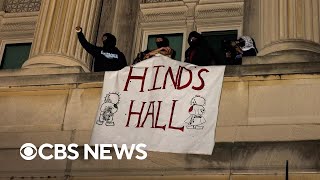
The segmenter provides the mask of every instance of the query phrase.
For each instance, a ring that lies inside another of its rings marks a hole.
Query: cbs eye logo
[[[37,149],[35,145],[31,143],[26,143],[22,145],[20,149],[20,154],[23,159],[28,160],[32,160],[36,157],[37,153]]]

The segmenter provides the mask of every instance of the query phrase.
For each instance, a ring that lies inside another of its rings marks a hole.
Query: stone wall
[[[297,64],[278,65],[275,70],[272,65],[255,65],[227,67],[222,93],[216,132],[216,146],[211,156],[177,154],[149,152],[147,160],[143,161],[132,160],[110,161],[81,160],[71,161],[67,160],[55,161],[51,160],[47,161],[36,159],[30,162],[22,160],[19,155],[19,147],[28,141],[38,145],[45,143],[58,143],[69,144],[73,142],[81,145],[89,142],[90,137],[101,92],[103,73],[80,73],[80,68],[69,69],[70,74],[57,74],[66,68],[50,68],[37,72],[33,69],[13,70],[0,71],[0,107],[1,111],[0,122],[0,178],[20,178],[35,177],[63,179],[92,179],[92,177],[106,177],[124,179],[131,175],[144,177],[133,177],[133,179],[141,179],[150,177],[168,179],[178,178],[229,179],[284,179],[285,160],[290,161],[290,174],[293,179],[318,179],[320,170],[319,158],[320,136],[320,98],[319,94],[320,84],[319,63]]]

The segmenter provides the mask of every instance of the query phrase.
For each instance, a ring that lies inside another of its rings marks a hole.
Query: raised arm
[[[78,26],[77,28],[76,26],[76,30],[78,38],[80,43],[86,51],[90,54],[94,56],[98,55],[100,52],[100,48],[94,45],[93,45],[87,41],[83,33],[82,32],[82,28]]]

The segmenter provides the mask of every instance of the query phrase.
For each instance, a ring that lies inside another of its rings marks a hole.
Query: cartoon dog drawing
[[[202,129],[205,127],[203,126],[199,126],[206,122],[205,118],[203,116],[205,113],[205,107],[206,101],[203,97],[199,96],[195,96],[191,101],[191,106],[189,109],[189,113],[190,115],[185,122],[186,123],[188,124],[186,128],[189,129]]]
[[[119,94],[115,93],[110,93],[106,95],[104,102],[101,106],[100,111],[101,111],[100,114],[99,118],[96,123],[99,125],[102,125],[105,121],[105,125],[108,126],[113,126],[115,125],[113,119],[114,114],[118,111],[118,106],[120,99],[120,98]]]

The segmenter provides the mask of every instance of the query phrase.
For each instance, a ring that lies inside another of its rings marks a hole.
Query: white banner
[[[105,72],[104,82],[102,95],[92,135],[90,144],[110,144],[127,145],[143,143],[147,145],[146,150],[154,151],[180,153],[201,154],[211,154],[214,146],[215,131],[225,66],[197,66],[173,60],[165,56],[159,55],[130,67],[126,67],[119,71]]]

